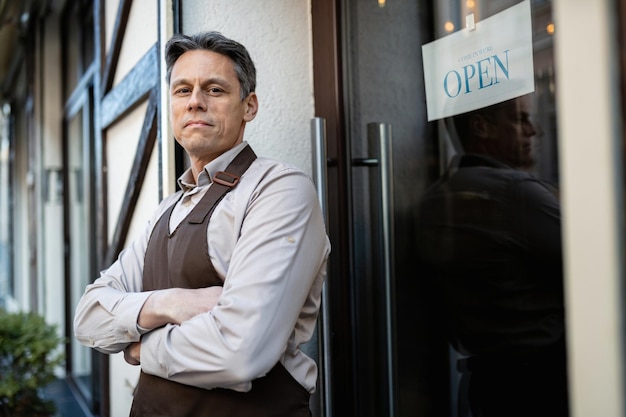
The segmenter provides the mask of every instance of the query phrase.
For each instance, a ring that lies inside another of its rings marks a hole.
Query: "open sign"
[[[534,74],[532,48],[532,31],[530,1],[527,0],[475,24],[475,30],[462,30],[422,46],[428,117],[429,121],[447,117],[477,109],[533,92],[534,88]]]

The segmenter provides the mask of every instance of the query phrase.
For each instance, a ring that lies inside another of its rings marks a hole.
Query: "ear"
[[[479,114],[475,114],[470,117],[469,126],[473,136],[482,139],[487,139],[491,137],[493,126],[483,115]]]
[[[256,116],[258,109],[258,99],[255,92],[251,92],[244,100],[245,111],[244,116],[244,121],[249,122],[253,120]]]

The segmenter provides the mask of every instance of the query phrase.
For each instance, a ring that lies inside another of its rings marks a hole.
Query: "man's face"
[[[532,155],[532,138],[537,133],[530,119],[528,97],[521,97],[506,103],[501,107],[492,115],[488,117],[491,128],[489,128],[490,136],[487,140],[490,141],[491,154],[502,161],[515,168],[530,168],[534,163]]]
[[[240,84],[231,59],[226,56],[206,50],[195,50],[186,52],[179,57],[172,68],[170,84],[170,99],[171,121],[175,138],[187,152],[193,165],[200,168],[243,141],[245,123],[254,119],[258,105],[256,95],[252,93],[242,101],[240,94]]]

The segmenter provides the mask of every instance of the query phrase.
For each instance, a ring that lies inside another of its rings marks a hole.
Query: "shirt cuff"
[[[142,327],[138,324],[137,325],[137,329],[139,333],[139,334],[143,335],[149,332],[154,329],[150,329]]]
[[[164,326],[153,330],[143,335],[141,339],[141,368],[146,373],[164,378],[168,378],[168,370],[166,366],[160,362],[159,354],[163,336],[167,334],[172,324],[168,324]]]
[[[145,292],[127,293],[117,306],[115,313],[115,318],[116,324],[115,329],[120,333],[115,337],[119,340],[125,340],[129,342],[134,342],[139,341],[142,335],[137,323],[140,312],[147,299],[152,293],[151,291]]]

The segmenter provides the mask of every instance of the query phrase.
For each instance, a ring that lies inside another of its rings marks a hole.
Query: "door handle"
[[[372,166],[376,160],[379,169],[378,182],[379,193],[371,193],[379,196],[378,205],[381,223],[381,235],[383,286],[385,291],[384,298],[386,333],[387,387],[389,402],[389,417],[393,417],[395,413],[395,369],[394,346],[394,273],[394,204],[393,169],[392,136],[392,126],[388,123],[368,123],[367,131],[369,151],[376,157],[359,160],[360,164]]]
[[[327,155],[326,122],[324,118],[315,117],[311,121],[311,135],[313,155],[313,178],[317,191],[319,200],[326,225],[328,225],[327,186]],[[329,308],[327,283],[325,282],[322,286],[320,319],[321,329],[321,342],[322,352],[320,356],[322,361],[321,390],[323,398],[323,407],[324,417],[332,417],[331,358]]]

